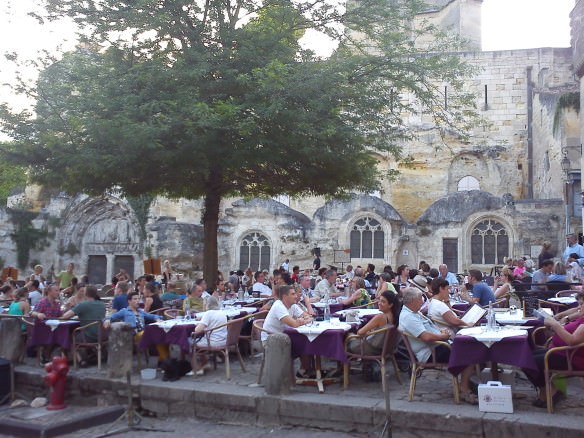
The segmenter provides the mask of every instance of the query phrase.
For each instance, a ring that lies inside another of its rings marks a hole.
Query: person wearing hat
[[[364,278],[355,276],[350,282],[350,286],[352,293],[348,298],[342,299],[338,298],[342,304],[346,306],[359,306],[371,303],[371,298],[369,293],[366,288]]]
[[[428,295],[428,281],[426,277],[422,275],[416,275],[413,279],[412,281],[416,287],[420,289],[427,297]]]
[[[429,300],[432,296],[432,295],[428,288],[428,281],[426,277],[422,275],[417,275],[409,282],[423,293],[424,302],[420,310],[423,314],[427,314]]]

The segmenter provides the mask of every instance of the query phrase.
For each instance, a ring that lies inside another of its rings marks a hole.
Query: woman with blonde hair
[[[162,284],[166,285],[171,281],[172,277],[172,269],[169,260],[165,260],[163,263],[164,269],[163,267],[162,280]]]

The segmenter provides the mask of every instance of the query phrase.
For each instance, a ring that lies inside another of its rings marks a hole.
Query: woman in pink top
[[[513,274],[516,278],[521,279],[526,269],[525,266],[525,261],[521,258],[517,260],[517,265],[513,271]]]
[[[584,316],[583,316],[563,326],[561,323],[553,318],[546,318],[543,324],[555,333],[549,348],[569,345],[570,346],[577,345],[584,342]],[[546,398],[544,368],[544,357],[548,350],[542,349],[534,351],[534,358],[538,367],[538,371],[523,369],[529,379],[539,390],[539,397],[533,403],[534,406],[543,408],[547,407]],[[568,369],[566,352],[563,351],[549,355],[549,364],[552,369]],[[572,359],[572,364],[575,369],[584,370],[584,348],[580,348],[574,355]],[[554,406],[563,396],[563,394],[554,388],[553,400]],[[584,301],[580,301],[580,308],[584,307]]]

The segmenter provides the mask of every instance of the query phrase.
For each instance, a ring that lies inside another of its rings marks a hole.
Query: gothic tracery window
[[[504,260],[509,254],[509,236],[504,226],[500,223],[491,219],[487,219],[480,222],[472,229],[471,236],[471,260],[472,264],[503,264]]]
[[[350,233],[350,248],[351,258],[362,258],[366,259],[377,258],[384,259],[384,232],[380,223],[375,219],[369,217],[365,217],[356,221],[353,226]]]
[[[269,269],[270,265],[270,256],[271,252],[270,243],[267,237],[259,233],[254,232],[247,235],[243,238],[240,247],[240,270],[246,270],[249,266],[254,271]]]

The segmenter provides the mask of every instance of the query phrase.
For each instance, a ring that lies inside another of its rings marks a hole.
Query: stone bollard
[[[108,341],[108,378],[118,378],[125,377],[128,371],[132,371],[133,345],[133,329],[129,324],[121,322],[111,323]]]
[[[292,374],[291,341],[288,335],[284,334],[277,333],[269,335],[266,344],[266,360],[263,378],[265,391],[269,395],[285,395],[290,393],[290,388],[292,384]]]
[[[0,356],[8,360],[13,363],[18,363],[25,347],[23,340],[22,322],[20,318],[2,317],[4,318],[0,318],[0,339],[2,340],[0,343]]]

